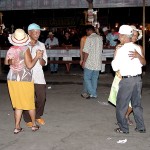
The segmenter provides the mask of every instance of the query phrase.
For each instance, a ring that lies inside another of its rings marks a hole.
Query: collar
[[[38,41],[34,44],[36,45],[31,45],[31,43],[28,44],[28,46],[34,47],[35,46],[39,46],[39,41]]]
[[[95,33],[93,33],[89,36],[97,34]]]

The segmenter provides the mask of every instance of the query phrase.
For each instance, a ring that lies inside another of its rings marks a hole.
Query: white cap
[[[54,35],[53,32],[49,32],[49,35]]]
[[[104,32],[108,31],[108,29],[109,28],[105,27],[101,30]]]
[[[133,30],[131,26],[127,25],[122,25],[121,27],[120,25],[119,32],[120,34],[124,34],[129,35],[133,34]]]

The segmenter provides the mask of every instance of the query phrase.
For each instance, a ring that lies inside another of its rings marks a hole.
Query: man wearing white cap
[[[47,56],[45,47],[44,43],[42,43],[39,41],[38,41],[40,34],[41,30],[40,26],[34,23],[33,23],[28,26],[28,33],[30,37],[30,44],[29,42],[28,46],[30,49],[31,54],[33,58],[35,57],[37,49],[38,50],[42,50],[43,52],[43,58],[39,59],[35,65],[32,70],[32,75],[34,83],[35,91],[35,98],[36,116],[36,120],[40,125],[44,125],[45,123],[44,119],[40,117],[43,115],[45,103],[46,97],[46,83],[43,70],[42,67],[43,66],[47,65]],[[27,126],[30,127],[32,126],[32,124],[31,120],[27,111],[24,111],[23,116]]]
[[[115,129],[115,132],[120,133],[129,133],[129,129],[127,121],[127,118],[125,117],[129,104],[130,100],[132,105],[134,117],[136,124],[135,132],[136,131],[141,133],[145,133],[146,131],[143,118],[141,102],[141,98],[142,80],[141,82],[142,65],[140,61],[137,57],[133,55],[131,57],[130,53],[131,54],[135,51],[137,51],[142,57],[142,53],[140,47],[132,42],[131,43],[131,39],[133,35],[133,29],[128,25],[122,25],[119,30],[119,39],[122,44],[125,44],[120,48],[118,49],[115,57],[113,61],[112,62],[112,67],[114,71],[118,71],[119,70],[122,77],[122,79],[119,84],[119,89],[117,97],[116,108],[116,115],[119,127],[120,128]]]

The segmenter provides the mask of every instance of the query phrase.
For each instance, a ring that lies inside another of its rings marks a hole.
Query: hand
[[[131,60],[135,58],[139,58],[140,56],[140,55],[136,50],[134,51],[129,51],[129,52],[128,56],[131,57]]]
[[[14,65],[15,62],[13,58],[12,59],[8,59],[8,65]]]
[[[43,58],[43,52],[45,51],[41,50],[37,50],[36,53],[36,57],[39,59]]]
[[[85,62],[83,60],[82,64],[82,68],[86,67],[85,66]]]
[[[67,52],[69,50],[67,46],[66,47]]]
[[[80,64],[82,67],[83,60],[80,60]]]

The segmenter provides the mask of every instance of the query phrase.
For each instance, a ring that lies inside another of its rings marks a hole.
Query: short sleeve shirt
[[[46,84],[46,83],[44,75],[43,68],[41,65],[39,60],[38,60],[33,68],[32,67],[33,80],[35,84]],[[43,59],[45,60],[47,66],[47,55],[44,43],[43,43],[39,41],[38,41],[34,47],[31,46],[29,42],[28,48],[29,46],[30,50],[31,54],[33,59],[36,55],[37,50],[42,50],[44,51],[43,55]]]
[[[16,62],[12,65],[10,65],[10,69],[8,74],[7,77],[8,80],[17,81],[30,81],[28,82],[32,81],[32,75],[31,70],[26,67],[24,60],[24,55],[26,51],[29,48],[26,46],[12,46],[8,51],[6,57],[7,61],[8,59],[12,59]]]
[[[97,33],[93,33],[89,36],[88,36],[85,42],[84,49],[83,47],[83,52],[88,53],[88,57],[85,63],[85,68],[92,70],[101,70],[102,60],[102,50],[103,46],[102,37],[96,34]]]

